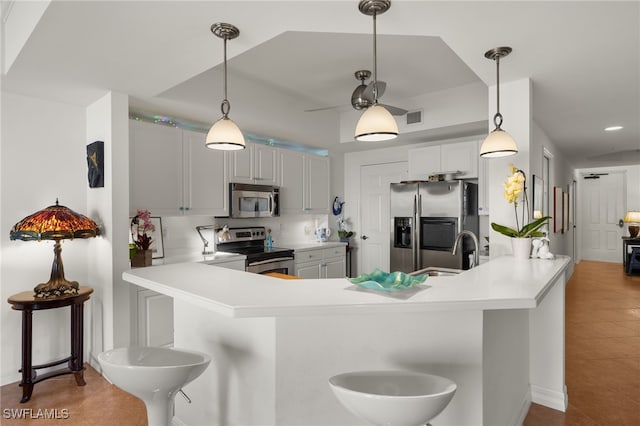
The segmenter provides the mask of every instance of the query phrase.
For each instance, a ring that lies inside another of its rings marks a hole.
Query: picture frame
[[[151,237],[152,241],[150,247],[152,251],[152,259],[164,258],[164,253],[163,234],[161,217],[154,217],[150,217],[151,222],[154,226],[155,230],[148,232],[148,236]],[[133,219],[133,217],[130,217],[130,224]],[[130,239],[130,244],[132,241]]]
[[[559,233],[557,232],[563,233],[563,192],[562,188],[554,186],[554,213],[553,217],[554,229],[554,233]]]
[[[545,208],[543,199],[544,185],[544,180],[539,176],[533,174],[532,185],[532,207],[531,216],[536,220],[537,212],[541,217],[545,215]]]
[[[567,192],[563,192],[563,232],[568,232],[569,230],[569,193]]]

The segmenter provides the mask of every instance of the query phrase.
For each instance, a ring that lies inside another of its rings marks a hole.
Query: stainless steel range
[[[214,233],[216,236],[217,250],[225,252],[236,253],[246,255],[245,271],[262,274],[270,272],[277,272],[285,274],[293,275],[294,271],[294,249],[280,248],[276,247],[270,248],[265,247],[266,231],[265,227],[243,227],[241,228],[230,228],[223,241],[219,236],[219,232]]]

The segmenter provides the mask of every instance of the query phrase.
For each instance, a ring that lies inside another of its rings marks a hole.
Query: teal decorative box
[[[387,273],[378,269],[376,269],[369,274],[362,274],[355,278],[350,278],[349,281],[357,286],[368,289],[386,292],[396,292],[406,290],[424,282],[427,278],[427,275],[412,276],[405,273],[396,271],[396,272]]]

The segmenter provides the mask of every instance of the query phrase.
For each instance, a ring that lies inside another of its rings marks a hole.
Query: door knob
[[[366,239],[370,238],[365,235],[364,235],[360,238],[363,240],[368,240]]]
[[[623,219],[620,219],[618,223],[618,226],[621,228],[623,228],[624,224]]]

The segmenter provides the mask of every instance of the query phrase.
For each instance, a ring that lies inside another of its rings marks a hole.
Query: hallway
[[[524,424],[526,426],[592,425],[610,426],[640,425],[640,274],[626,276],[621,264],[583,261],[575,266],[574,273],[566,288],[566,382],[569,398],[569,407],[565,414],[533,403]]]

